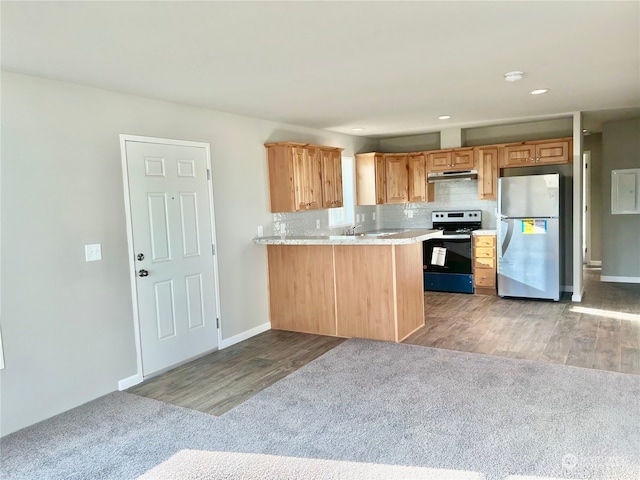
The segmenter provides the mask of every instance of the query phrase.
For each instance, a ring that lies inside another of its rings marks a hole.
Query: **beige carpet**
[[[275,480],[294,479],[317,480],[341,479],[358,480],[482,480],[486,477],[480,473],[439,469],[341,461],[324,460],[257,454],[251,454],[189,450],[183,450],[138,478],[144,480],[206,480],[218,479],[248,480],[263,479]]]

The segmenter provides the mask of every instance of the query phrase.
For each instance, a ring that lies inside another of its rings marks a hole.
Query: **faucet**
[[[361,227],[363,225],[355,225],[351,227],[348,227],[343,234],[348,235],[352,236],[355,235],[355,231],[356,229]]]

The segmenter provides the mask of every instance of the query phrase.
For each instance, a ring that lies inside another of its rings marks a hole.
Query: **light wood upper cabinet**
[[[386,196],[386,203],[406,203],[408,200],[408,172],[407,168],[408,156],[405,154],[384,154],[385,166]]]
[[[499,157],[501,148],[495,147],[477,147],[474,149],[476,158],[476,165],[478,173],[478,195],[479,199],[488,200],[493,200],[497,199],[497,184]]]
[[[474,155],[473,148],[459,148],[461,149],[445,150],[428,152],[427,158],[428,160],[428,171],[437,172],[459,170],[469,170],[474,168]]]
[[[427,182],[426,167],[426,153],[414,153],[408,155],[408,202],[424,202],[433,201],[433,197],[434,187]]]
[[[553,164],[572,163],[572,140],[565,140],[567,141],[551,142],[541,142],[536,145],[536,163],[541,164]]]
[[[529,166],[534,164],[536,154],[535,145],[519,144],[517,145],[509,145],[505,146],[502,160],[500,167]]]
[[[572,163],[572,140],[568,138],[548,141],[539,141],[525,142],[517,144],[510,144],[505,146],[500,168],[527,166],[543,164],[561,164]]]
[[[548,140],[530,141],[517,143],[488,145],[433,151],[382,154],[378,153],[356,154],[357,205],[372,205],[390,203],[429,202],[434,200],[434,184],[427,183],[426,178],[429,172],[439,172],[473,170],[478,170],[478,198],[486,200],[495,200],[497,196],[497,180],[502,168],[538,165],[572,163],[572,138],[557,138]]]
[[[382,204],[386,203],[386,172],[384,156],[378,153],[375,157],[375,204]]]
[[[377,153],[367,153],[363,154],[356,154],[356,200],[358,205],[369,205],[384,204],[386,200],[385,167],[384,155]]]
[[[299,211],[305,210],[321,209],[322,201],[321,167],[318,149],[313,147],[303,147],[297,148],[293,147],[294,163],[293,167],[294,177],[294,187],[295,209]]]
[[[323,207],[328,208],[343,207],[342,177],[342,160],[340,151],[336,150],[321,149],[320,148],[321,167],[322,189]]]
[[[335,152],[339,156],[342,149],[290,142],[266,144],[269,175],[271,212],[288,212],[310,210],[323,208],[323,189],[321,151],[325,150]],[[332,171],[333,179],[329,182],[332,188],[333,201],[337,200],[336,196],[339,188],[341,201],[341,169],[340,171],[340,184],[338,188],[337,173]],[[335,159],[332,159],[332,166],[335,167]]]

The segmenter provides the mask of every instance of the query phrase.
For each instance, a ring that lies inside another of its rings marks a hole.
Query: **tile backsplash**
[[[377,219],[381,226],[392,228],[432,228],[431,213],[436,210],[482,210],[482,229],[494,229],[496,225],[496,200],[478,200],[477,180],[451,182],[442,182],[434,184],[435,188],[434,202],[425,203],[416,203],[385,205],[378,207]],[[413,218],[408,217],[411,210]]]
[[[477,180],[452,182],[441,182],[435,184],[435,201],[427,203],[392,204],[375,206],[355,206],[355,215],[362,219],[354,223],[362,226],[358,231],[366,231],[381,228],[432,228],[431,212],[435,210],[482,210],[482,227],[486,229],[494,229],[496,225],[496,200],[478,200]],[[281,235],[281,225],[285,224],[285,235],[315,235],[342,234],[347,226],[330,227],[328,210],[316,210],[315,211],[288,213],[274,213],[270,232],[269,227],[265,227],[265,235]],[[319,220],[319,229],[316,225]]]

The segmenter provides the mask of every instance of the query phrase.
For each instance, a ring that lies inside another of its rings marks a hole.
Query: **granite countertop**
[[[384,245],[407,244],[419,242],[435,237],[442,236],[442,230],[423,229],[418,230],[408,230],[395,233],[364,232],[363,234],[357,234],[352,236],[340,235],[312,236],[277,236],[257,237],[253,239],[253,243],[261,245]]]
[[[474,235],[497,235],[497,232],[494,228],[493,230],[489,229],[483,229],[481,230],[475,230],[471,233]]]

